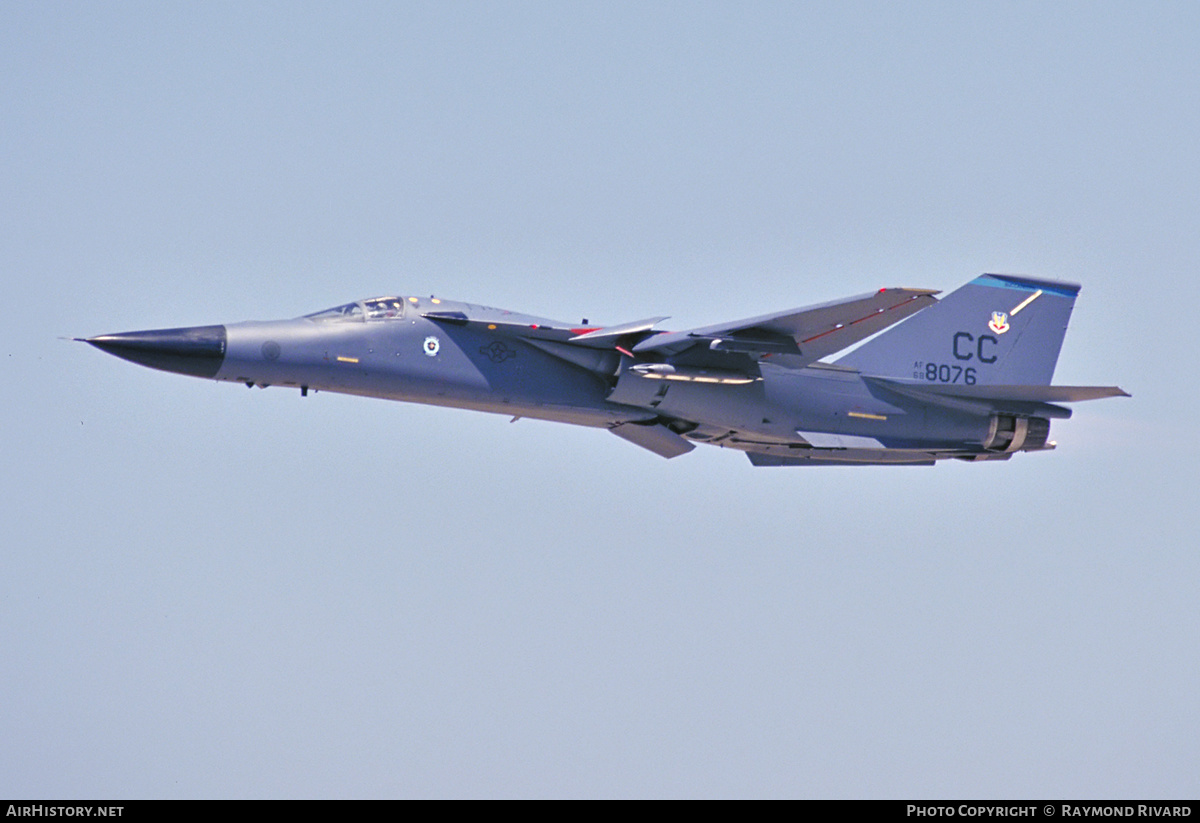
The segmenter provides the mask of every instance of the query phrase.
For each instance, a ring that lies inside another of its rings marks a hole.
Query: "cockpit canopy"
[[[366,320],[397,319],[403,316],[405,303],[403,298],[395,296],[384,296],[345,304],[304,316],[308,319],[319,322],[360,322]]]

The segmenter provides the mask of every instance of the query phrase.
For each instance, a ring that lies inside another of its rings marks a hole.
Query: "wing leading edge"
[[[778,364],[798,368],[852,345],[902,320],[936,302],[937,290],[886,288],[875,292],[831,302],[759,316],[737,321],[681,331],[660,333],[646,338],[631,348],[635,355],[669,358],[700,348],[716,352],[742,353],[758,359],[769,357]]]

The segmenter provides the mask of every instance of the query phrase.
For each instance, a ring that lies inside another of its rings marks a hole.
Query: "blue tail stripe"
[[[1003,275],[995,274],[984,274],[971,281],[971,285],[976,285],[1010,289],[1032,292],[1040,290],[1044,293],[1066,297],[1076,297],[1081,288],[1078,284],[1068,283],[1060,281],[1050,281],[1024,276]]]

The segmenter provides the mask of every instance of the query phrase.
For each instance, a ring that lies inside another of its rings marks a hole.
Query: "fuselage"
[[[680,331],[661,331],[658,317],[613,325],[569,324],[505,310],[435,298],[389,296],[357,301],[295,319],[131,332],[87,338],[84,342],[127,360],[161,370],[260,387],[281,386],[439,405],[606,428],[621,438],[666,458],[677,457],[704,443],[745,451],[753,465],[931,465],[939,459],[1004,460],[1016,452],[1051,449],[1050,419],[1071,416],[1061,404],[1128,395],[1117,386],[1055,386],[1051,380],[1079,285],[1023,275],[983,274],[938,300],[930,289],[886,288],[829,302]]]
[[[701,422],[688,435],[697,442],[712,441],[734,432],[784,443],[797,441],[797,432],[839,434],[852,444],[895,448],[948,447],[981,444],[989,428],[986,416],[937,411],[937,429],[931,432],[926,406],[874,390],[857,371],[820,364],[797,370],[763,364],[759,380],[734,383],[648,379],[629,370],[635,359],[618,352],[597,354],[582,364],[565,359],[511,333],[513,325],[561,329],[566,323],[482,306],[432,298],[405,298],[385,312],[365,310],[273,321],[227,324],[224,361],[214,379],[262,386],[283,386],[453,407],[594,426],[664,417]],[[475,321],[496,319],[496,329],[477,322],[467,326],[423,316],[433,311],[445,317],[459,312]]]
[[[304,393],[322,391],[468,409],[610,429],[621,437],[669,458],[704,443],[745,450],[756,465],[887,463],[927,464],[940,458],[1005,459],[1012,451],[1048,448],[1049,418],[1070,413],[1044,401],[1055,389],[975,386],[975,367],[925,366],[899,378],[808,358],[797,364],[787,342],[763,333],[739,337],[708,328],[684,334],[653,330],[657,319],[609,327],[571,324],[484,306],[429,297],[382,297],[347,304],[300,318],[101,335],[85,341],[125,359],[162,370],[259,387],[292,387]],[[951,358],[966,359],[956,347],[970,332],[945,333]],[[965,386],[937,385],[942,372],[964,375]],[[992,346],[978,371],[998,361]],[[869,295],[851,300],[857,305],[876,299]]]

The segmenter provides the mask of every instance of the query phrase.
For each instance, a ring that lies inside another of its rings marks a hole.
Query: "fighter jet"
[[[294,387],[303,395],[317,390],[453,407],[602,428],[661,457],[674,458],[704,443],[745,452],[753,466],[933,465],[938,459],[1007,460],[1015,453],[1054,449],[1049,421],[1072,415],[1062,403],[1128,395],[1118,387],[1050,385],[1079,285],[1024,276],[985,273],[940,300],[927,289],[889,288],[837,301],[682,331],[660,330],[661,316],[616,325],[572,324],[437,297],[387,296],[357,301],[293,319],[107,334],[81,340],[126,360],[169,372],[260,387]]]

